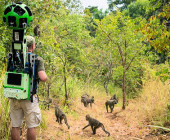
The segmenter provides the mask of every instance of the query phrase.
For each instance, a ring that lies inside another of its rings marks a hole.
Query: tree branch
[[[140,47],[140,48],[135,54],[135,55],[131,60],[129,64],[126,69],[127,70],[128,70],[131,64],[135,58],[139,51],[140,51],[144,44]]]
[[[122,65],[124,61],[123,58],[123,54],[120,46],[118,46],[119,52],[121,57],[122,63]],[[108,37],[111,42],[113,42],[112,38],[110,37],[110,33],[109,35],[99,26],[103,33]]]
[[[124,63],[123,54],[120,46],[118,45],[119,52],[121,57],[122,63],[123,64]]]

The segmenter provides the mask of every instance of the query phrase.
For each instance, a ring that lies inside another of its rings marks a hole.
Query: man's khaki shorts
[[[38,101],[38,97],[35,97],[34,95],[33,99],[33,103],[29,100],[22,100],[10,99],[10,116],[12,123],[12,127],[20,127],[23,121],[25,115],[25,119],[27,127],[30,128],[36,127],[40,125],[41,117],[41,113],[39,107]]]

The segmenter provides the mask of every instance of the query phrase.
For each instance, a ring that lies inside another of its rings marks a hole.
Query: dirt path
[[[75,101],[76,105],[71,113],[67,114],[66,112],[68,122],[70,126],[70,127],[69,131],[64,123],[60,125],[56,122],[56,118],[54,114],[54,107],[50,107],[50,110],[45,110],[44,112],[48,120],[47,129],[40,133],[39,139],[48,140],[70,140],[68,139],[75,140],[125,140],[129,140],[148,139],[146,140],[158,139],[158,137],[150,135],[151,130],[148,128],[144,127],[140,124],[137,122],[131,121],[133,122],[127,123],[124,116],[122,116],[122,109],[119,107],[115,106],[113,113],[106,113],[106,110],[104,105],[105,101],[105,100],[98,99],[92,107],[85,108],[80,102],[80,100]],[[88,114],[92,117],[95,118],[104,124],[106,130],[110,132],[110,137],[107,137],[107,133],[106,135],[101,128],[97,129],[96,135],[93,135],[90,127],[89,127],[84,130],[81,129],[88,123],[85,119],[86,114]],[[133,116],[133,111],[132,114]]]

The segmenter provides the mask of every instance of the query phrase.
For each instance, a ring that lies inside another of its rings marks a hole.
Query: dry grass
[[[126,120],[128,124],[129,123],[133,121],[131,120],[135,120],[138,122],[139,126],[142,125],[142,122],[148,122],[146,123],[162,126],[166,123],[170,121],[167,117],[168,107],[167,107],[170,102],[170,92],[169,94],[170,87],[169,85],[170,81],[167,80],[165,83],[161,82],[160,78],[156,80],[150,79],[143,85],[143,89],[142,92],[139,97],[134,100],[132,100],[124,113],[120,115],[126,116]]]

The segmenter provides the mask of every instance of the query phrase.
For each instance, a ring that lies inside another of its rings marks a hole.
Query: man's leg
[[[22,109],[20,104],[21,102],[20,100],[12,99],[10,99],[10,116],[12,124],[11,135],[11,139],[14,140],[19,140],[20,138],[20,127],[22,123],[24,115],[24,113]]]
[[[20,127],[12,127],[11,134],[11,140],[19,140],[20,138]]]
[[[27,140],[36,140],[36,128],[28,128],[27,131]]]
[[[26,121],[26,124],[28,128],[27,131],[27,140],[36,140],[36,127],[40,125],[41,117],[41,113],[39,107],[38,100],[39,99],[34,96],[33,97],[33,103],[28,100],[24,101],[22,105],[23,105],[24,113]]]

